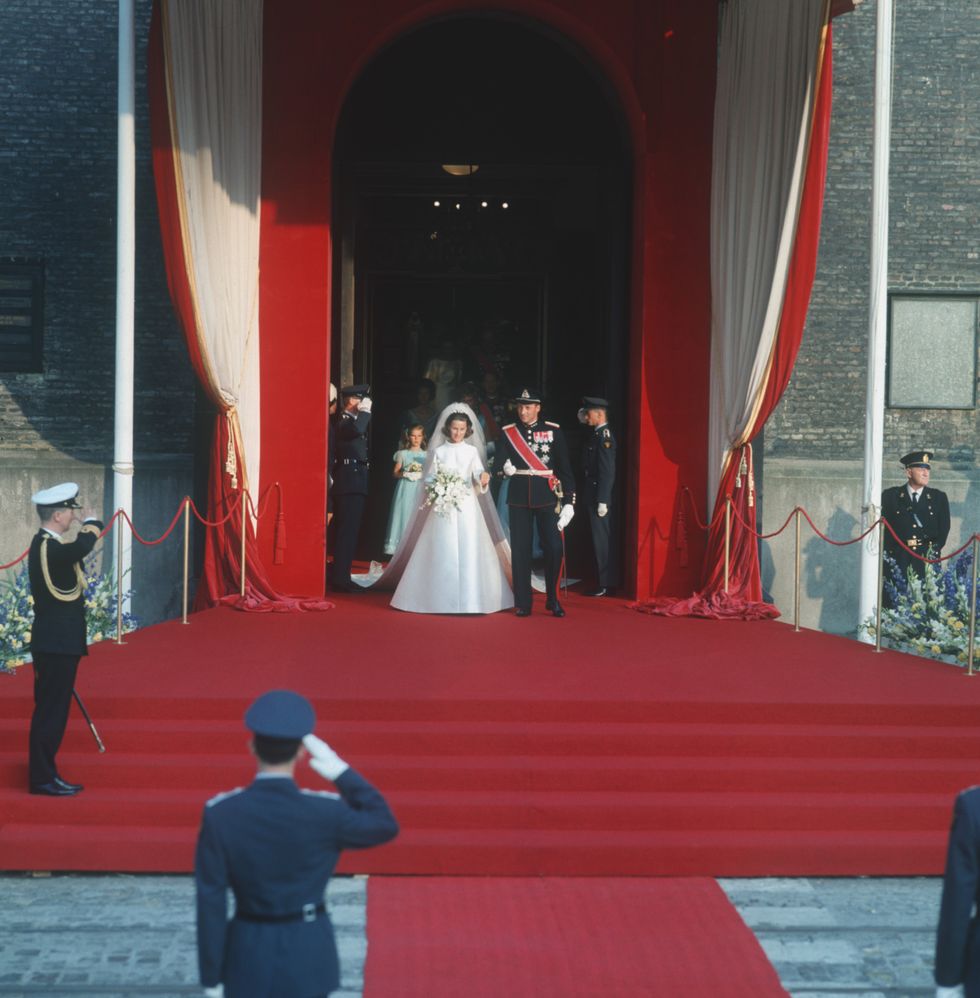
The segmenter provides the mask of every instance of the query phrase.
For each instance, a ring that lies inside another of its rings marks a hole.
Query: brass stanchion
[[[877,583],[876,629],[875,652],[881,652],[882,624],[883,581],[884,569],[884,533],[886,528],[884,519],[879,519],[878,542],[879,547],[878,558]]]
[[[246,584],[246,538],[247,508],[246,493],[243,485],[241,496],[242,509],[241,524],[241,544],[240,548],[241,562],[240,596],[244,597]]]
[[[115,542],[116,540],[117,598],[117,631],[115,643],[124,644],[123,637],[122,621],[123,615],[123,594],[122,587],[123,581],[122,577],[123,569],[123,550],[124,540],[123,536],[124,522],[123,512],[120,508],[117,512]]]
[[[725,534],[724,557],[724,590],[726,594],[729,592],[730,568],[730,551],[731,529],[731,497],[726,495],[725,516]]]
[[[184,503],[184,531],[183,554],[183,586],[182,609],[182,624],[188,624],[189,561],[190,519],[190,498],[185,496]]]
[[[975,650],[974,646],[976,629],[977,570],[978,542],[978,537],[975,533],[972,540],[972,569],[969,635],[968,668],[966,675],[970,678],[975,674],[974,670]]]
[[[801,576],[801,509],[796,506],[795,513],[795,572],[794,595],[794,632],[800,632],[800,610]]]

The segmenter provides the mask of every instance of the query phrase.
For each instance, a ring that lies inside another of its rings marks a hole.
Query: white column
[[[133,516],[134,321],[135,297],[135,75],[134,0],[119,0],[118,49],[117,148],[117,234],[115,383],[113,511],[122,509]],[[122,532],[123,542],[122,570],[125,574],[131,567],[131,535],[125,527]],[[131,575],[127,575],[123,585],[127,590],[132,584]]]
[[[886,350],[887,342],[889,192],[889,167],[892,85],[893,0],[877,0],[874,115],[869,328],[862,517],[862,531],[879,517],[882,482]],[[860,639],[873,643],[874,638],[861,631],[861,625],[873,614],[877,601],[878,543],[876,532],[862,542],[858,624]]]

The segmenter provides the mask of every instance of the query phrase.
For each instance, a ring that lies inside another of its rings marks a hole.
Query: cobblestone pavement
[[[752,928],[784,985],[794,998],[922,998],[936,994],[932,970],[941,886],[940,878],[817,878],[721,880],[721,884],[747,924]]]
[[[69,875],[43,877],[0,875],[0,998],[133,998],[198,995],[194,923],[194,890],[190,876]],[[940,886],[938,878],[812,879],[727,879],[719,882],[759,940],[788,991],[796,998],[923,998],[934,994],[931,971]],[[362,877],[332,879],[327,897],[340,948],[343,988],[334,998],[359,998],[363,985],[366,880]]]

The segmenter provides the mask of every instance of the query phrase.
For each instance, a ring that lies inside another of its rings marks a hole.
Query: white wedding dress
[[[479,477],[485,470],[480,451],[468,441],[458,443],[446,442],[437,447],[427,469],[426,480],[431,481],[439,469],[454,471],[473,487],[458,509],[450,508],[445,515],[429,508],[401,574],[390,605],[400,610],[418,613],[491,613],[514,607],[513,594],[504,567],[509,561],[509,548],[503,553],[499,547],[507,542],[501,537],[495,542],[478,496],[480,492]]]

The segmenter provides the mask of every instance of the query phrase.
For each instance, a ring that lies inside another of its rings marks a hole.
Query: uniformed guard
[[[919,557],[914,557],[896,542],[889,530],[885,530],[884,550],[898,564],[904,578],[909,567],[921,577],[924,573],[925,564],[920,558],[927,557],[933,559],[939,557],[947,539],[950,528],[950,515],[948,497],[944,492],[929,487],[933,451],[914,451],[901,458],[900,463],[906,468],[907,484],[886,489],[882,493],[881,514],[901,541]]]
[[[368,490],[369,474],[369,457],[367,433],[371,418],[372,401],[366,383],[341,387],[341,410],[335,421],[334,432],[335,447],[331,460],[332,491],[335,522],[335,538],[333,562],[330,577],[331,588],[337,592],[360,593],[366,591],[351,582],[351,570]]]
[[[586,595],[596,597],[606,596],[618,583],[611,544],[611,521],[610,514],[616,466],[616,442],[608,423],[608,400],[587,395],[582,400],[578,418],[588,427],[583,444],[583,465],[584,475],[581,497],[588,511],[597,571],[597,588]]]
[[[29,791],[34,794],[61,797],[74,795],[82,791],[83,786],[63,780],[58,771],[56,757],[66,726],[80,657],[87,654],[87,632],[84,594],[86,585],[83,563],[102,533],[103,523],[92,516],[86,516],[74,541],[65,542],[62,537],[79,517],[78,484],[67,482],[35,493],[31,500],[35,505],[42,525],[29,546],[28,569],[34,613],[30,644],[33,663],[35,705],[29,734]]]
[[[539,420],[541,405],[540,393],[526,387],[513,398],[519,422],[504,426],[497,444],[494,466],[510,479],[507,499],[511,537],[513,584],[516,616],[530,616],[532,604],[531,572],[533,527],[536,523],[545,558],[546,607],[555,617],[563,617],[565,612],[558,598],[558,586],[561,569],[563,549],[561,534],[574,515],[575,483],[565,437],[557,423]]]
[[[253,734],[251,746],[259,767],[252,785],[213,797],[204,809],[196,850],[197,931],[200,979],[207,995],[240,998],[305,998],[327,995],[339,986],[339,965],[333,930],[325,905],[326,888],[342,849],[370,847],[393,839],[398,831],[397,822],[381,794],[314,734],[315,716],[311,703],[295,692],[279,689],[263,695],[247,710],[244,721]],[[312,768],[335,785],[339,794],[299,789],[293,778],[296,764],[308,751]],[[235,915],[227,919],[227,891],[234,892]]]

